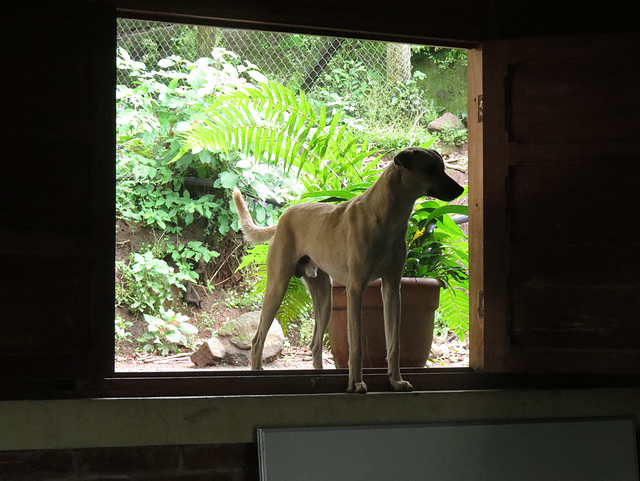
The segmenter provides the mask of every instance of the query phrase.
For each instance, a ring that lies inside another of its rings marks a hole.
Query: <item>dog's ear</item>
[[[405,149],[400,152],[394,157],[394,163],[397,165],[402,166],[410,170],[413,168],[414,162],[414,149]]]

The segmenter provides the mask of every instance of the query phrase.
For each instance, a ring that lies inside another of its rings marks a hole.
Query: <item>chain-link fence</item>
[[[284,84],[291,88],[308,91],[322,82],[323,76],[332,71],[360,65],[367,73],[381,80],[405,81],[411,76],[411,50],[409,45],[359,40],[246,30],[183,25],[120,19],[118,23],[118,45],[128,51],[132,58],[145,63],[148,68],[154,68],[161,59],[174,54],[192,62],[200,57],[208,57],[213,48],[221,47],[229,50],[257,66],[270,79]]]

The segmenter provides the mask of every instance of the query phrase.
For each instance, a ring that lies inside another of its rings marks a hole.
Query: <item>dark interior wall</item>
[[[4,115],[3,196],[5,200],[0,228],[0,249],[3,275],[0,279],[2,336],[0,342],[1,379],[11,379],[23,384],[41,380],[70,380],[87,377],[105,369],[101,354],[110,349],[113,309],[114,141],[114,83],[115,13],[113,9],[89,3],[50,2],[9,7],[3,14],[2,42],[6,61],[0,87],[4,93],[2,103]]]
[[[153,446],[44,450],[21,450],[0,452],[0,474],[3,480],[13,481],[43,479],[51,481],[97,479],[104,481],[129,480],[175,481],[179,480],[200,481],[255,481],[259,480],[258,465],[258,451],[256,443],[237,443],[232,444]]]
[[[514,38],[637,31],[638,27],[630,4],[617,0],[606,5],[592,0],[577,2],[486,0],[454,0],[446,2],[405,0],[372,4],[364,0],[309,2],[279,0],[266,4],[258,0],[242,2],[227,2],[203,0],[180,2],[173,0],[117,0],[117,5],[121,14],[147,18],[180,20],[221,25],[243,23],[247,28],[297,30],[328,35],[349,31],[363,38],[393,39],[410,43],[417,38],[422,43],[426,37],[451,46],[471,46],[482,41]]]
[[[385,3],[372,8],[369,2],[261,2],[157,1],[87,2],[60,2],[14,5],[3,12],[2,41],[5,64],[0,84],[4,117],[3,195],[5,200],[0,228],[0,252],[3,274],[0,280],[0,396],[5,396],[7,386],[20,395],[51,396],[58,388],[73,389],[76,381],[108,373],[112,350],[113,269],[114,69],[113,60],[116,6],[122,14],[159,18],[325,33],[344,28],[359,37],[376,36],[397,40],[432,39],[434,43],[468,46],[502,38],[573,35],[635,31],[637,27],[621,1],[604,5],[584,1],[568,13],[549,2],[466,1]],[[107,480],[124,452],[113,448],[85,451],[69,449],[58,451],[9,451],[0,456],[0,467],[14,469],[15,479],[29,479],[25,470],[47,465],[37,476],[52,478],[54,468],[68,477],[70,467]],[[205,467],[219,470],[217,479],[256,479],[254,443],[236,443],[229,446],[205,446],[199,451],[215,459]],[[198,468],[198,457],[187,448],[168,448],[160,458],[170,470]],[[638,201],[626,195],[623,201],[610,200],[607,208],[635,216]],[[620,245],[598,231],[603,251],[611,258]],[[622,295],[620,308],[634,316],[637,298]],[[533,166],[516,166],[513,182],[527,184],[526,177]],[[509,227],[518,236],[528,228],[513,220]],[[154,457],[158,451],[154,448],[139,448],[138,455]],[[116,475],[146,476],[130,464],[131,471],[121,471]],[[552,416],[555,397],[551,394],[546,413]],[[620,84],[614,74],[609,89],[617,89]],[[580,280],[567,278],[566,286],[577,285]],[[515,202],[528,203],[527,198],[515,197]],[[585,122],[589,122],[590,109],[585,109]],[[637,136],[626,124],[623,131]],[[184,464],[189,455],[195,464]],[[224,470],[229,459],[236,463]],[[561,175],[572,176],[571,168]]]

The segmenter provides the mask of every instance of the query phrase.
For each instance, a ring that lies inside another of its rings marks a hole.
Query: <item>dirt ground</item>
[[[115,356],[115,372],[164,372],[187,371],[211,371],[248,370],[249,366],[240,366],[222,365],[203,368],[198,368],[191,362],[190,357],[192,351],[165,357],[138,353],[126,356]],[[427,367],[434,368],[457,367],[468,367],[468,345],[456,339],[448,340],[444,338],[434,339],[432,347],[432,357],[429,361]],[[293,370],[297,369],[306,370],[313,369],[310,349],[303,347],[297,347],[287,346],[283,351],[280,357],[264,366],[265,370]],[[323,355],[325,369],[335,368],[331,354],[326,348]]]
[[[248,370],[248,366],[221,365],[202,368],[197,368],[190,358],[195,349],[183,349],[184,352],[164,357],[140,352],[141,344],[132,342],[116,342],[117,351],[114,360],[115,372],[146,372]],[[234,289],[217,289],[203,297],[203,301],[200,308],[191,310],[191,323],[199,327],[198,339],[193,343],[196,349],[228,320],[236,318],[251,309],[234,307],[229,299],[236,295]],[[433,338],[432,351],[427,367],[437,368],[442,367],[465,367],[469,366],[468,355],[468,340],[463,342],[449,333]],[[294,326],[289,329],[284,349],[278,359],[264,365],[266,370],[313,369],[311,352],[308,346],[301,345],[299,335]],[[138,339],[144,332],[144,322],[135,319],[119,308],[119,314],[134,323],[129,329],[131,334],[130,339]],[[331,369],[335,367],[330,351],[325,348],[323,356],[325,369]]]
[[[140,352],[140,343],[124,342],[116,342],[117,350],[114,361],[116,372],[146,372],[248,370],[249,366],[219,365],[199,369],[190,359],[193,349],[164,357]],[[233,307],[228,299],[235,296],[233,289],[217,289],[204,297],[200,308],[191,310],[192,324],[199,326],[198,338],[194,343],[195,348],[207,339],[228,320],[236,318],[251,309]],[[468,341],[462,342],[455,336],[445,334],[434,338],[432,345],[432,353],[427,367],[468,367]],[[308,346],[300,346],[299,335],[294,326],[289,330],[283,351],[277,359],[263,367],[267,370],[313,369],[311,352]],[[144,330],[144,322],[135,319],[120,310],[120,314],[134,323],[130,328],[131,340],[141,337]],[[325,369],[331,369],[335,367],[330,351],[325,348],[323,356]]]

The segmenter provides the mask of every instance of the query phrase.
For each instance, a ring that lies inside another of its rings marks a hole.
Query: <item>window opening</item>
[[[449,174],[462,185],[467,185],[467,104],[466,51],[442,48],[294,34],[182,25],[118,19],[116,295],[115,322],[115,372],[219,370],[249,370],[245,360],[255,328],[247,330],[233,321],[261,308],[266,244],[250,248],[239,233],[235,211],[231,204],[231,188],[237,185],[246,197],[257,224],[274,224],[286,204],[297,201],[334,200],[357,193],[378,176],[374,171],[405,146],[432,146],[444,155]],[[428,272],[446,281],[436,313],[433,342],[426,367],[468,367],[468,251],[465,194],[449,204],[420,198],[408,232],[409,254],[406,275],[423,276]],[[313,325],[310,300],[302,283],[294,278],[274,326],[272,359],[264,369],[313,369],[309,346]],[[300,154],[319,126],[336,140],[322,158]],[[325,370],[336,367],[331,341],[327,340],[323,355]],[[287,103],[290,109],[269,118],[265,108]],[[277,125],[284,117],[289,133],[278,138]],[[208,122],[213,118],[226,128],[213,133]],[[455,205],[434,218],[428,214],[445,205]],[[266,98],[257,101],[257,88]],[[280,100],[267,103],[268,95]]]

